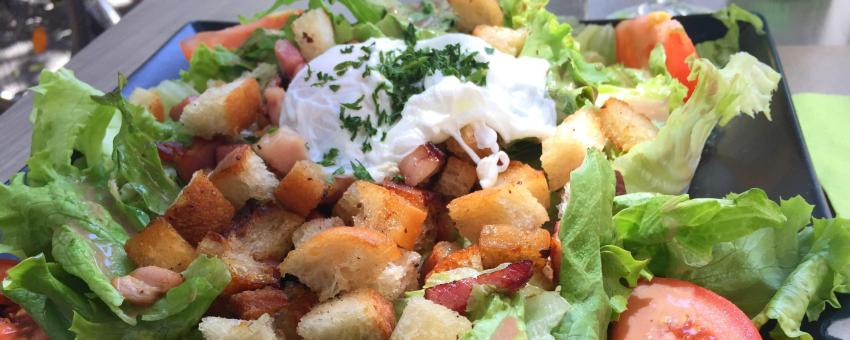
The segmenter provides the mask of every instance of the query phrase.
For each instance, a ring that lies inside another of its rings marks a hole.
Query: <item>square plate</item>
[[[703,151],[702,157],[689,191],[692,197],[721,197],[731,192],[740,192],[753,187],[763,188],[773,200],[800,195],[815,206],[814,213],[815,217],[832,217],[831,210],[814,172],[797,119],[784,75],[771,101],[772,122],[764,118],[738,117],[722,128],[716,128]],[[148,88],[156,85],[162,80],[179,78],[180,70],[186,69],[188,65],[179,46],[180,41],[202,31],[218,30],[236,24],[231,22],[198,21],[189,23],[172,36],[164,45],[130,76],[123,94],[128,95],[136,87]],[[775,46],[766,24],[764,28],[766,34],[759,36],[751,25],[741,24],[741,50],[749,53],[779,72],[783,73]],[[845,308],[838,310],[828,308],[817,322],[803,324],[803,329],[813,334],[816,339],[838,339],[835,329],[830,330],[830,325],[850,322],[850,295],[842,295],[840,299]],[[709,14],[677,17],[695,43],[722,37],[726,31],[725,26]],[[594,21],[589,23],[606,24],[616,21]]]

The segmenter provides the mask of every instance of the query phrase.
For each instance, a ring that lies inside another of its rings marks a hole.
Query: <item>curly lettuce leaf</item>
[[[231,81],[239,77],[242,73],[251,69],[242,59],[239,55],[219,45],[211,49],[202,44],[195,50],[189,63],[188,69],[180,72],[180,76],[182,80],[192,85],[198,92],[202,92],[206,90],[210,80],[221,80],[227,82]]]
[[[691,72],[690,79],[699,79],[695,91],[686,103],[673,111],[665,124],[654,139],[637,145],[624,155],[614,161],[615,168],[622,174],[628,192],[656,192],[668,194],[678,194],[687,190],[700,159],[701,153],[709,134],[717,124],[724,125],[730,120],[742,113],[752,117],[761,112],[769,118],[769,104],[772,93],[776,88],[780,77],[778,73],[745,52],[732,55],[728,64],[719,70],[706,59],[691,59]]]
[[[494,294],[489,287],[479,285],[474,287],[470,299],[470,303],[467,309],[467,313],[472,321],[473,326],[470,331],[463,335],[462,339],[466,340],[481,339],[479,340],[489,339],[493,336],[503,323],[514,323],[518,335],[513,339],[520,340],[530,339],[526,333],[524,300],[518,293],[511,297],[505,296],[501,294]]]
[[[749,23],[753,26],[758,34],[764,34],[763,28],[764,24],[760,17],[750,12],[745,10],[734,4],[730,4],[729,6],[720,10],[714,14],[714,17],[723,23],[727,27],[727,32],[723,37],[716,40],[699,43],[695,46],[699,56],[710,60],[717,65],[725,65],[730,60],[730,56],[740,51],[740,31],[739,22]]]
[[[611,24],[601,25],[590,24],[583,27],[575,37],[576,42],[580,44],[583,56],[589,61],[602,63],[604,65],[611,65],[616,64],[616,44],[614,27]]]

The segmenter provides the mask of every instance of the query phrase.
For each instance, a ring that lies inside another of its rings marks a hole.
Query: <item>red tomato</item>
[[[0,281],[4,280],[7,275],[7,271],[12,267],[16,265],[20,261],[9,259],[0,259]],[[16,306],[14,303],[1,294],[0,295],[0,306]],[[0,330],[0,340],[2,340],[2,333]]]
[[[696,53],[694,45],[681,24],[677,21],[672,19],[669,13],[663,12],[654,12],[643,16],[620,22],[615,28],[617,60],[627,67],[638,68],[647,68],[651,51],[661,42],[666,54],[666,67],[670,74],[688,88],[688,97],[692,93],[696,85],[696,81],[691,81],[687,79],[690,69],[686,62],[687,57]]]
[[[19,329],[10,319],[4,318],[0,318],[0,340],[13,340],[18,339],[20,334]]]
[[[277,29],[281,28],[287,21],[290,15],[298,12],[288,11],[274,13],[250,23],[234,26],[218,31],[201,32],[192,37],[180,42],[181,48],[187,60],[190,60],[195,50],[202,44],[211,48],[219,44],[228,49],[236,49],[244,43],[256,29],[262,28]]]
[[[728,300],[706,289],[685,281],[665,278],[655,278],[650,282],[643,281],[633,291],[628,301],[627,310],[621,314],[618,322],[614,325],[611,340],[651,339],[761,339],[759,332],[747,316]]]

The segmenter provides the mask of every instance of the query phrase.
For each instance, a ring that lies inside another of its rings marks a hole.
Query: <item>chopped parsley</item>
[[[318,162],[317,164],[324,166],[330,166],[334,165],[339,154],[339,150],[335,148],[331,148],[328,152],[323,155],[323,157],[322,161]]]
[[[402,183],[405,181],[405,177],[404,176],[400,174],[396,174],[396,175],[392,177],[392,181],[398,183]]]
[[[332,174],[328,175],[328,176],[326,181],[331,185],[332,185],[336,182],[335,181],[334,177],[340,175],[344,174],[345,171],[343,167],[338,167]]]
[[[490,47],[486,47],[485,50],[485,51],[488,55],[492,55],[494,52],[494,48]]]
[[[313,87],[320,87],[324,86],[329,82],[336,80],[333,76],[327,73],[319,71],[316,75],[318,81],[317,82],[312,84]]]
[[[343,48],[339,51],[343,54],[349,54],[353,52],[354,46],[355,45],[350,45],[350,46]]]
[[[307,63],[307,71],[305,76],[303,79],[303,81],[307,81],[312,77],[313,71],[311,68],[309,63]]]
[[[336,84],[333,84],[329,85],[329,87],[333,92],[337,92],[340,88],[340,85]]]
[[[354,177],[358,179],[363,180],[374,181],[369,172],[361,162],[357,161],[353,161],[350,163],[352,168]]]
[[[359,110],[363,107],[362,106],[361,104],[365,96],[366,95],[361,95],[358,99],[353,102],[349,103],[345,103],[341,104],[344,108],[352,110]]]

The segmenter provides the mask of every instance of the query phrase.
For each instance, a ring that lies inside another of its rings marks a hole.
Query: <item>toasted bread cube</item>
[[[377,277],[389,264],[400,258],[402,254],[394,242],[384,234],[371,229],[359,227],[334,227],[317,234],[289,253],[279,267],[281,274],[292,274],[318,294],[320,300],[326,300],[340,293],[368,287],[377,287]]]
[[[309,61],[321,54],[329,48],[335,46],[335,37],[332,23],[330,19],[322,8],[307,11],[292,23],[292,29],[295,36],[297,44],[304,58]]]
[[[421,259],[421,254],[410,251],[406,251],[399,259],[388,264],[378,277],[374,288],[383,296],[389,300],[394,300],[402,295],[405,291],[416,290],[418,287],[418,270]]]
[[[422,271],[422,278],[424,281],[425,274],[430,273],[434,269],[436,265],[451,254],[460,250],[460,246],[455,243],[446,241],[440,241],[435,244],[432,249],[430,254],[423,264]]]
[[[434,186],[435,191],[448,197],[458,197],[469,193],[478,180],[476,168],[474,164],[467,160],[463,160],[453,156],[448,158],[447,163]]]
[[[157,121],[161,122],[165,122],[165,111],[158,92],[141,88],[136,88],[131,94],[128,99],[128,102],[134,105],[140,106],[146,109],[154,116]]]
[[[177,232],[191,244],[195,245],[210,232],[220,232],[228,226],[235,214],[235,210],[233,206],[200,169],[194,173],[189,183],[182,190],[174,202],[165,213],[165,216]]]
[[[468,125],[461,128],[460,135],[463,143],[474,153],[480,158],[482,158],[492,154],[492,150],[479,148],[478,145],[473,126]],[[471,161],[471,157],[464,147],[454,138],[450,138],[445,141],[447,150],[455,156],[463,160]]]
[[[504,19],[502,11],[497,0],[448,0],[457,18],[456,25],[459,31],[468,33],[473,31],[476,26],[480,25],[503,26]]]
[[[513,56],[517,56],[524,46],[528,33],[527,29],[512,29],[507,27],[503,27],[484,25],[477,25],[473,31],[472,35],[480,38],[502,52]]]
[[[306,241],[317,234],[333,227],[340,227],[345,226],[345,222],[337,216],[327,218],[320,218],[311,220],[304,223],[295,230],[292,235],[292,241],[295,248],[297,248]]]
[[[318,206],[327,194],[329,185],[326,179],[327,177],[322,167],[310,161],[306,161],[302,160],[297,162],[291,170],[281,181],[275,190],[274,195],[281,204],[287,209],[303,217],[305,217]]]
[[[472,246],[450,253],[449,255],[440,260],[428,274],[428,276],[433,273],[438,273],[460,268],[472,268],[478,270],[483,270],[483,265],[482,265],[480,249],[478,245],[472,245]]]
[[[390,180],[385,180],[383,186],[393,193],[398,195],[417,207],[427,212],[427,216],[422,226],[422,230],[414,245],[413,251],[423,252],[431,249],[437,238],[442,237],[451,226],[451,222],[448,216],[444,201],[441,197],[433,192],[399,183],[394,182]]]
[[[297,328],[298,334],[306,340],[372,339],[388,339],[395,325],[395,317],[392,304],[375,291],[366,289],[346,294],[336,299],[319,304],[303,317]]]
[[[609,98],[597,113],[600,124],[608,139],[619,149],[626,152],[636,145],[642,142],[654,139],[658,132],[658,128],[645,116],[633,110],[627,103],[614,98]]]
[[[287,211],[278,205],[271,203],[267,203],[252,207],[235,218],[231,233],[228,237],[238,239],[241,245],[243,245],[254,258],[259,261],[270,261],[279,263],[292,248],[291,235],[305,221],[301,217]]]
[[[279,183],[275,175],[267,169],[262,159],[254,153],[249,145],[241,145],[228,154],[209,175],[210,180],[236,208],[241,208],[248,199],[252,198],[262,201],[268,201],[272,199],[272,193]]]
[[[355,226],[361,226],[381,231],[392,239],[401,247],[407,250],[412,250],[423,229],[423,223],[427,217],[427,212],[423,209],[410,202],[403,197],[381,186],[365,181],[357,181],[345,192],[340,200],[333,209],[334,214],[340,217],[345,221]]]
[[[259,85],[254,78],[242,78],[221,86],[209,88],[184,108],[180,120],[189,130],[194,135],[209,139],[216,135],[231,136],[238,136],[240,132],[255,122],[260,115],[262,104]]]
[[[481,230],[485,225],[494,224],[511,224],[524,229],[534,229],[539,227],[549,219],[547,211],[535,198],[526,187],[512,183],[503,185],[474,192],[451,201],[448,206],[450,216],[462,236],[474,242],[478,240]]]
[[[441,340],[454,340],[459,339],[465,334],[471,330],[472,324],[467,318],[448,308],[421,297],[414,297],[407,300],[407,303],[399,320],[391,336],[390,340],[416,340],[420,339]]]
[[[600,151],[606,146],[607,140],[595,115],[591,110],[582,109],[565,118],[563,122],[557,127],[555,134],[543,140],[542,145],[541,164],[548,177],[550,190],[555,191],[560,190],[569,181],[570,173],[582,164],[588,148],[594,148]]]
[[[182,272],[196,257],[195,249],[177,232],[165,218],[159,217],[152,220],[147,227],[129,239],[124,246],[128,256],[137,267],[154,266],[168,269],[175,272]]]
[[[535,169],[528,165],[518,161],[511,161],[506,171],[499,174],[496,185],[511,183],[523,186],[533,195],[544,208],[548,208],[550,204],[550,192],[545,174],[541,171]]]
[[[216,233],[210,233],[198,244],[197,251],[199,253],[217,257],[222,260],[229,270],[231,275],[231,280],[227,287],[223,291],[222,295],[231,295],[243,291],[257,289],[268,285],[272,285],[276,284],[278,278],[274,266],[264,262],[260,262],[254,259],[248,249],[236,239],[232,238],[225,239],[224,237]]]
[[[283,290],[272,287],[265,287],[257,290],[245,291],[233,295],[228,298],[231,306],[235,311],[239,319],[246,320],[255,320],[265,314],[272,315],[281,309],[287,306],[287,297]]]
[[[204,317],[198,327],[204,338],[208,340],[277,340],[272,323],[272,318],[268,315],[264,315],[255,320],[246,320],[232,319],[217,317]]]
[[[536,269],[542,268],[546,265],[550,249],[550,234],[543,228],[531,229],[525,229],[503,224],[499,225],[487,225],[482,229],[478,242],[481,254],[482,264],[485,269],[493,268],[503,263],[511,263],[523,260],[532,260]]]

